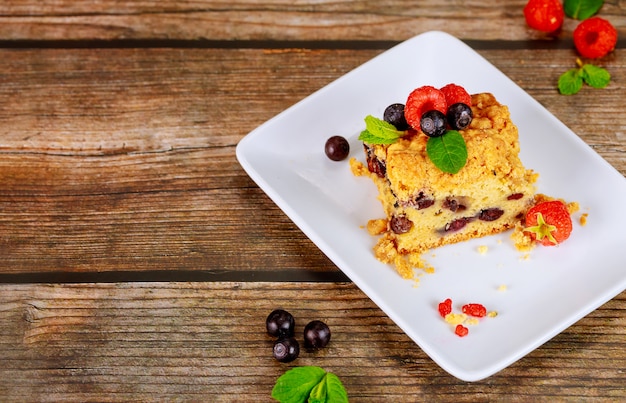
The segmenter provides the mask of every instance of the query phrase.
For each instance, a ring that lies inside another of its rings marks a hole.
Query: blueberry
[[[318,320],[314,320],[309,323],[305,326],[304,333],[304,344],[307,349],[317,349],[325,347],[329,342],[331,337],[331,333],[329,327],[323,322]]]
[[[405,105],[400,103],[395,103],[390,105],[385,109],[383,117],[384,121],[390,123],[395,126],[397,130],[403,131],[408,129],[409,127],[404,114]]]
[[[420,120],[420,128],[427,136],[432,137],[438,137],[443,135],[446,131],[446,116],[441,112],[436,110],[432,110],[424,113]]]
[[[344,159],[349,155],[350,147],[348,141],[344,137],[340,136],[332,136],[326,141],[325,146],[325,153],[327,157],[334,161],[340,161]]]
[[[295,360],[299,355],[300,350],[298,341],[293,337],[289,337],[285,338],[281,338],[275,342],[273,349],[273,354],[276,360],[286,363]]]
[[[295,320],[293,316],[288,312],[284,310],[280,309],[276,309],[269,314],[266,320],[267,333],[272,336],[284,338],[285,337],[292,337],[294,334],[295,324]]]
[[[448,108],[446,117],[447,121],[451,128],[455,130],[461,130],[467,128],[470,124],[472,120],[473,116],[471,108],[467,104],[461,103],[455,103]]]

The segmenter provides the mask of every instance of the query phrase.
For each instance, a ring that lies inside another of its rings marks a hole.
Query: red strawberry
[[[617,42],[617,31],[609,21],[598,17],[593,17],[581,22],[574,31],[573,36],[575,46],[580,54],[584,57],[591,58],[599,58],[604,56],[614,49]]]
[[[463,103],[471,107],[471,97],[469,93],[461,86],[451,83],[439,89],[444,94],[448,106],[458,103]]]
[[[405,118],[408,124],[413,128],[420,131],[420,121],[423,114],[428,111],[433,110],[437,110],[445,115],[447,110],[447,105],[445,96],[441,91],[431,86],[422,86],[412,91],[409,95],[405,105]]]
[[[533,239],[545,246],[553,246],[561,243],[569,237],[572,230],[572,220],[565,204],[558,200],[539,202],[530,209],[526,215],[525,222],[525,231],[529,232]]]
[[[527,23],[531,28],[550,33],[554,32],[561,28],[564,20],[564,9],[560,0],[529,0],[523,11]]]

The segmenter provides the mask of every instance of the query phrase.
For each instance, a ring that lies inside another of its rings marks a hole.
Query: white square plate
[[[447,372],[465,381],[475,381],[488,377],[519,359],[624,290],[626,286],[626,230],[626,179],[535,100],[491,64],[462,42],[444,32],[427,32],[406,41],[376,57],[281,113],[247,135],[237,146],[237,158],[248,174],[306,235],[426,353]],[[386,106],[395,102],[404,102],[411,90],[422,85],[442,86],[452,82],[464,86],[470,93],[492,92],[500,102],[509,106],[513,121],[519,127],[522,159],[525,166],[540,173],[538,192],[580,203],[581,213],[588,213],[588,224],[582,227],[574,216],[574,230],[569,240],[557,247],[538,247],[526,258],[515,249],[508,233],[439,248],[424,256],[437,272],[421,276],[419,284],[401,278],[392,267],[382,264],[374,258],[372,248],[376,240],[363,229],[368,219],[384,217],[375,186],[369,179],[352,176],[347,161],[333,162],[324,155],[324,143],[328,137],[338,134],[348,138],[352,156],[364,161],[362,147],[357,138],[364,125],[364,117],[370,114],[381,117]],[[482,318],[477,326],[469,326],[469,336],[460,339],[438,314],[437,303],[451,297],[456,313],[464,303],[477,302],[498,313],[496,318]],[[477,253],[479,245],[489,247],[487,254]],[[426,61],[421,57],[437,53],[439,57]]]

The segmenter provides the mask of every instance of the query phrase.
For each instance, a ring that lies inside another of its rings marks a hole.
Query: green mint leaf
[[[453,174],[457,173],[467,162],[467,149],[465,141],[463,137],[458,131],[451,130],[446,132],[443,136],[429,138],[426,145],[426,150],[429,157],[436,167],[445,172]]]
[[[348,403],[348,397],[347,392],[344,387],[340,379],[335,374],[331,373],[327,373],[326,377],[327,391],[327,402],[340,403]]]
[[[604,4],[604,0],[565,0],[563,5],[565,13],[568,17],[580,20],[584,20],[596,14]]]
[[[605,88],[609,83],[611,79],[611,75],[606,69],[593,65],[589,64],[585,64],[582,68],[582,75],[584,82],[594,88]]]
[[[340,380],[335,374],[327,372],[322,381],[315,386],[311,392],[307,403],[325,403],[329,402],[336,403],[348,403],[348,398],[347,393]]]
[[[398,138],[394,138],[390,139],[388,138],[383,138],[375,136],[375,135],[367,130],[363,130],[360,134],[358,138],[361,141],[371,144],[392,144],[397,141]]]
[[[365,119],[366,126],[366,130],[370,132],[376,136],[376,137],[390,139],[396,139],[400,137],[406,133],[398,130],[390,123],[375,117],[369,114]]]
[[[306,402],[311,392],[322,380],[326,374],[325,370],[319,367],[313,366],[303,366],[290,369],[278,378],[270,396],[282,403],[299,403]]]
[[[327,379],[327,373],[320,382],[312,389],[308,398],[307,403],[326,403],[328,396],[328,391],[326,379]]]
[[[564,95],[571,95],[575,94],[580,91],[583,85],[583,78],[582,69],[575,68],[567,71],[560,76],[558,80],[558,88],[560,93]]]

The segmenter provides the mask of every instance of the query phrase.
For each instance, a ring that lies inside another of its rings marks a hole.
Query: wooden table
[[[626,291],[524,358],[490,378],[472,384],[460,381],[443,371],[323,255],[247,176],[235,159],[235,146],[249,131],[301,99],[401,41],[428,30],[442,29],[464,40],[551,111],[620,172],[626,175],[626,48],[626,4],[607,0],[600,14],[615,24],[621,38],[614,53],[596,62],[610,71],[614,79],[605,90],[583,89],[577,96],[561,96],[555,88],[558,75],[576,65],[571,36],[577,22],[568,19],[556,40],[526,28],[522,13],[524,0],[483,2],[423,1],[344,2],[92,1],[8,0],[0,4],[0,401],[268,401],[276,378],[294,365],[318,365],[340,376],[352,401],[449,401],[626,400]],[[265,317],[276,307],[288,308],[299,320],[298,332],[307,320],[324,319],[333,329],[332,345],[316,354],[304,354],[293,364],[280,364],[271,357],[271,338],[265,334]]]

